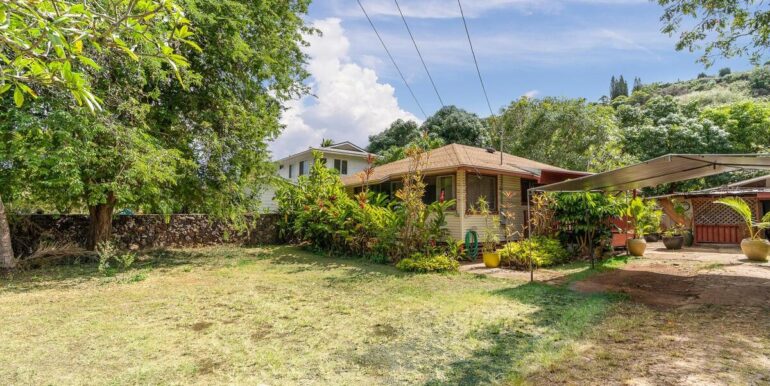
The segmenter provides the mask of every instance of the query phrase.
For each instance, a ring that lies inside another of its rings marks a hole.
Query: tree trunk
[[[11,240],[10,230],[5,211],[5,208],[2,201],[2,197],[0,197],[0,268],[10,269],[15,267],[16,262],[13,251]]]
[[[102,203],[89,207],[89,231],[88,235],[87,248],[92,251],[96,249],[97,245],[102,242],[110,241],[112,232],[112,216],[115,203],[114,192],[108,192],[106,203]]]

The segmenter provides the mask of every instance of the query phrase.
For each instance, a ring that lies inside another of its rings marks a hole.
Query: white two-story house
[[[368,165],[368,157],[371,155],[366,150],[350,142],[346,141],[344,142],[336,143],[326,147],[310,147],[306,150],[283,158],[276,161],[278,171],[278,175],[282,178],[292,182],[296,182],[299,176],[308,174],[314,162],[313,152],[316,151],[322,153],[327,167],[338,170],[341,177],[351,176],[365,169]],[[276,190],[272,187],[268,187],[261,196],[261,205],[263,210],[269,212],[273,212],[277,211],[277,205],[273,200]]]

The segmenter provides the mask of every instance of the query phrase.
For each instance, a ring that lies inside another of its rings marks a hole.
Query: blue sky
[[[538,97],[553,96],[596,100],[607,93],[610,76],[622,74],[630,83],[636,75],[646,83],[690,79],[702,71],[714,73],[726,65],[737,71],[751,68],[747,59],[722,60],[709,69],[696,62],[698,54],[674,50],[675,39],[660,33],[662,7],[645,0],[464,0],[463,5],[474,46],[494,112],[523,95]],[[313,76],[308,82],[315,95],[291,103],[283,119],[288,129],[270,146],[277,158],[318,144],[321,138],[346,139],[365,146],[369,135],[382,131],[393,119],[402,118],[423,121],[424,117],[391,63],[355,0],[320,0],[312,3],[307,20],[324,32],[323,37],[311,37],[308,52],[312,58],[308,67]],[[483,116],[489,115],[477,77],[456,0],[399,0],[400,4],[445,104],[453,104]],[[394,0],[361,0],[427,114],[435,112],[440,106],[396,8]]]

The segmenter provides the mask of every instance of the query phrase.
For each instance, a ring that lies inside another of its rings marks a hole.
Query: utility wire
[[[461,0],[458,0],[458,4],[463,22],[466,34],[472,54],[475,65],[477,72],[486,101],[491,115],[494,115],[488,96],[481,74],[478,63],[472,43],[467,24],[461,4]]]
[[[362,4],[360,0],[357,0],[359,6],[366,17],[369,23],[386,52],[392,63],[396,69],[410,93],[414,99],[423,116],[427,119],[427,115],[423,109],[412,89],[409,85],[406,79],[397,64],[377,30]]]
[[[429,71],[418,46],[412,33],[408,25],[404,15],[397,0],[394,0],[403,22],[410,37],[418,54],[420,60],[423,66],[442,107],[445,106],[443,101],[438,91],[435,83]]]

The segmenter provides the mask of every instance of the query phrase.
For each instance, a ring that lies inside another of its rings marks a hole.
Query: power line
[[[470,47],[475,65],[480,83],[491,115],[494,115],[488,96],[481,74],[478,63],[472,43],[467,24],[461,4],[461,0],[458,0],[458,4],[463,22],[466,34]]]
[[[394,1],[403,21],[405,26],[417,52],[421,62],[423,66],[442,107],[445,106],[443,101],[438,91],[435,83],[429,71],[425,62],[412,33],[408,25],[404,15],[397,0]]]
[[[427,115],[420,104],[417,98],[397,64],[387,47],[384,41],[381,37],[373,23],[371,19],[365,10],[360,0],[357,1],[362,11],[366,17],[369,23],[386,52],[392,63],[396,69],[410,93],[414,99],[423,116],[427,119]]]

